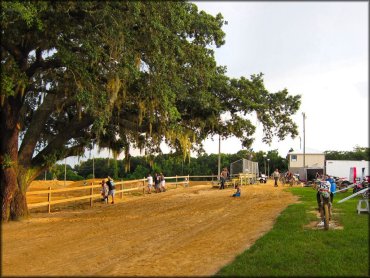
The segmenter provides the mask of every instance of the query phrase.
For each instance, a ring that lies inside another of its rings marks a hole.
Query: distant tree
[[[141,165],[138,165],[135,169],[135,171],[128,177],[131,179],[141,179],[147,176],[149,172],[149,169]]]
[[[76,173],[72,170],[67,170],[66,176],[66,180],[72,181],[76,181],[83,180],[84,178]]]
[[[353,151],[325,151],[325,158],[328,160],[358,160],[358,161],[362,160],[369,161],[370,159],[370,148],[366,147],[363,147],[355,146]]]

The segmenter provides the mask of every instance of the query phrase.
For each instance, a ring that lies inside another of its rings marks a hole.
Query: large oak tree
[[[183,152],[184,157],[188,156],[191,149],[202,150],[202,141],[209,135],[218,134],[225,136],[235,135],[241,139],[246,147],[252,144],[255,127],[244,115],[255,113],[263,126],[265,134],[264,142],[270,142],[273,136],[283,138],[297,135],[297,127],[290,117],[300,107],[300,96],[292,96],[285,90],[271,94],[264,88],[262,74],[254,75],[250,78],[231,79],[226,76],[226,68],[217,65],[214,58],[212,46],[220,47],[224,43],[223,18],[220,13],[215,17],[198,10],[195,4],[182,1],[147,2],[131,1],[86,1],[72,2],[44,1],[15,2],[1,1],[1,76],[0,115],[0,169],[2,220],[17,219],[28,215],[25,194],[30,183],[44,170],[65,157],[82,154],[94,142],[101,147],[108,147],[117,154],[124,150],[128,158],[131,146],[144,148],[149,152],[158,152],[160,143],[164,140],[172,147]],[[226,121],[221,121],[221,115],[230,112],[231,118]]]

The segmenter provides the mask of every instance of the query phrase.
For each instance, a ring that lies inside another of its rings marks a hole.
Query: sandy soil
[[[32,213],[30,219],[18,222],[2,224],[2,276],[93,276],[187,276],[212,275],[244,250],[248,248],[260,237],[271,229],[277,217],[288,205],[298,201],[291,193],[283,191],[281,186],[274,188],[271,181],[267,184],[242,187],[242,195],[239,199],[230,197],[235,190],[231,188],[223,190],[212,189],[210,185],[202,185],[173,189],[166,192],[141,196],[125,196],[121,199],[116,198],[116,204],[95,203],[93,208],[73,210],[69,209],[50,213]]]

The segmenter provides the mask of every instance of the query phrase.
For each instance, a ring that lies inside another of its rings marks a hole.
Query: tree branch
[[[29,78],[33,76],[36,72],[39,69],[46,70],[52,68],[57,68],[62,66],[61,60],[56,58],[56,59],[45,61],[36,59],[36,61],[26,70],[26,74]]]
[[[49,156],[47,155],[55,154],[57,150],[63,149],[65,145],[70,139],[75,138],[75,135],[91,125],[95,121],[90,115],[86,115],[79,121],[72,121],[72,124],[68,126],[51,141],[43,150],[34,157],[31,161],[32,165],[42,165],[44,162],[44,157]]]
[[[6,40],[1,40],[1,44],[2,48],[9,52],[9,54],[13,56],[15,60],[16,61],[18,62],[22,60],[23,58],[23,54],[20,48],[15,45],[11,44]]]
[[[36,112],[35,112],[29,127],[22,142],[19,152],[19,162],[24,165],[26,165],[30,163],[34,150],[44,126],[55,106],[56,94],[47,94],[43,102],[39,107]]]

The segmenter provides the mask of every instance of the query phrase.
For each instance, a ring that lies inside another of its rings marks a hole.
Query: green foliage
[[[315,192],[310,188],[291,188],[291,192],[300,197],[300,203],[291,205],[279,216],[272,230],[256,241],[253,246],[241,254],[231,263],[220,270],[215,276],[236,276],[251,277],[262,276],[266,277],[279,276],[302,277],[300,276],[325,277],[329,276],[336,277],[342,276],[349,277],[367,277],[369,269],[369,256],[368,215],[364,214],[358,215],[355,209],[357,202],[357,197],[337,205],[338,200],[350,195],[351,193],[339,194],[335,196],[333,209],[334,214],[333,219],[345,228],[341,229],[325,231],[306,227],[311,221],[318,221],[313,212],[317,206]]]
[[[2,169],[4,169],[12,167],[14,165],[14,161],[12,161],[11,156],[9,154],[5,154],[2,159],[1,164]]]
[[[2,34],[1,45],[1,80],[0,127],[10,118],[21,127],[20,133],[19,164],[28,165],[41,171],[66,157],[80,155],[93,144],[111,149],[115,159],[123,151],[126,158],[124,166],[118,163],[114,169],[104,165],[95,176],[108,174],[116,178],[136,169],[129,169],[131,162],[129,155],[131,147],[137,147],[151,154],[160,154],[160,144],[164,141],[184,160],[190,161],[190,150],[202,153],[202,141],[210,135],[220,134],[224,137],[236,135],[247,148],[252,144],[255,127],[245,116],[255,112],[264,129],[265,134],[264,141],[269,143],[275,135],[280,139],[297,135],[297,127],[290,117],[299,110],[301,96],[289,96],[287,89],[274,93],[268,92],[264,86],[262,73],[250,77],[230,78],[226,75],[226,68],[216,64],[212,46],[220,47],[225,43],[224,20],[221,14],[214,16],[198,10],[196,5],[187,1],[110,1],[106,2],[92,1],[73,2],[47,1],[3,1],[1,13]],[[192,173],[203,171],[202,167],[185,166],[178,156],[173,162],[163,163],[153,162],[160,167],[151,169],[171,172],[179,171]],[[226,113],[231,114],[231,119],[222,122],[222,116]],[[85,177],[90,174],[81,170],[81,175]],[[225,166],[231,162],[225,157]]]
[[[117,160],[117,164],[108,163],[108,159],[98,158],[94,160],[95,177],[101,178],[114,175],[116,165],[119,167],[118,176],[114,179],[140,179],[147,176],[148,173],[163,172],[165,176],[188,175],[217,175],[218,171],[218,154],[203,154],[195,158],[191,156],[190,161],[184,161],[181,153],[170,153],[157,155],[153,157],[153,164],[151,167],[146,157],[136,156],[138,157],[130,157],[130,171],[126,172],[124,170],[125,160]],[[231,163],[244,158],[259,162],[260,171],[264,173],[263,156],[264,152],[259,152],[255,153],[250,150],[242,150],[235,154],[221,154],[221,168],[225,167],[229,168]],[[87,178],[90,174],[92,177],[93,165],[93,161],[90,159],[75,166],[74,170],[81,176]],[[269,151],[266,157],[270,158],[270,173],[272,173],[274,168],[285,169],[279,165],[283,165],[283,159],[278,154],[277,150]]]
[[[44,180],[46,177],[46,180],[58,179],[59,180],[64,180],[65,174],[65,168],[64,164],[55,164],[46,173],[44,172],[35,179],[40,180]],[[76,173],[72,168],[71,166],[67,164],[66,167],[66,180],[70,181],[74,181],[83,180],[84,178]]]
[[[68,169],[66,173],[66,180],[72,181],[76,181],[83,180],[84,178],[73,171],[74,170]],[[59,177],[58,179],[60,179]]]
[[[369,161],[370,159],[370,148],[367,147],[363,147],[355,146],[353,151],[326,151],[324,152],[327,160],[362,160]]]
[[[6,28],[9,23],[10,19],[16,19],[20,21],[24,21],[30,29],[33,25],[39,29],[43,29],[43,25],[41,20],[39,16],[39,12],[45,10],[47,6],[42,2],[32,3],[24,1],[2,1],[1,4],[2,11],[1,16],[1,20],[4,25],[3,28]]]
[[[118,160],[112,164],[112,160],[108,163],[108,159],[98,158],[94,160],[94,164],[95,177],[104,177],[111,176],[120,179],[139,179],[145,176],[149,173],[162,172],[167,176],[184,175],[217,175],[218,169],[218,154],[202,154],[195,158],[191,157],[189,161],[184,161],[181,153],[171,153],[169,154],[160,154],[152,157],[153,165],[151,166],[147,157],[138,156],[136,157],[130,157],[130,169],[128,172],[124,171],[125,160]],[[266,173],[272,174],[276,167],[280,172],[284,172],[289,168],[286,159],[280,156],[277,150],[271,150],[266,153],[262,151],[255,152],[251,150],[242,150],[235,154],[221,154],[221,168],[225,167],[229,168],[231,163],[243,158],[258,162],[260,173],[264,173],[266,168]],[[75,166],[74,171],[83,178],[92,177],[93,160],[90,159]],[[270,159],[268,163],[266,159]]]
[[[150,171],[145,167],[141,165],[138,165],[135,169],[135,171],[130,175],[129,176],[130,179],[141,179],[145,177],[147,177],[147,176]]]

